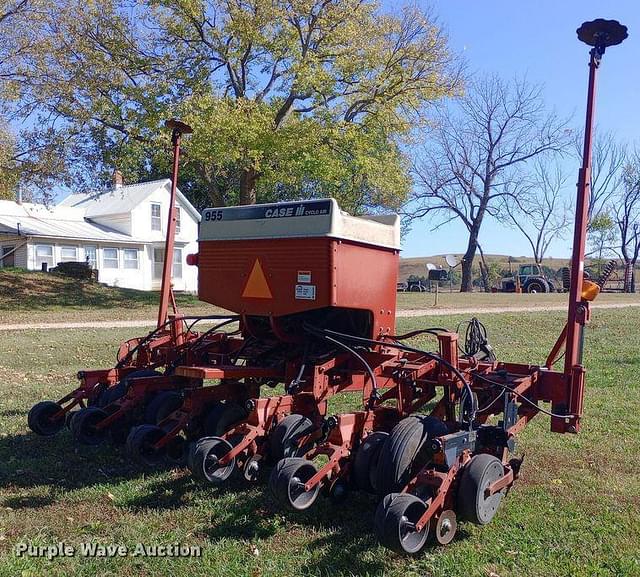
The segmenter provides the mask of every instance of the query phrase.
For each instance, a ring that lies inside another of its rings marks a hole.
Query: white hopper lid
[[[354,241],[392,249],[400,250],[400,223],[398,215],[377,215],[353,216],[341,210],[335,199],[321,199],[267,204],[205,209],[202,214],[199,236],[199,241],[327,237]]]

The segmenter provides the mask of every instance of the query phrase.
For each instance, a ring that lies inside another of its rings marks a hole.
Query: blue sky
[[[584,124],[588,67],[588,47],[577,40],[575,31],[583,21],[597,18],[616,19],[629,28],[629,37],[622,45],[610,48],[604,56],[598,79],[597,126],[611,131],[623,140],[640,143],[640,3],[636,0],[597,1],[537,0],[522,1],[490,0],[435,0],[430,3],[440,22],[448,32],[451,49],[464,55],[470,71],[480,74],[495,73],[506,79],[525,75],[529,81],[543,85],[547,105],[561,114],[573,116],[572,124],[580,129]],[[463,226],[451,223],[432,233],[435,222],[423,221],[415,224],[403,244],[404,257],[465,252],[467,236]],[[521,234],[489,219],[483,224],[480,240],[486,253],[510,254],[516,256],[531,254],[529,245]],[[554,242],[547,256],[564,257],[570,255],[570,243],[567,239]],[[575,194],[574,178],[569,178],[570,187],[565,192],[573,198]],[[567,171],[578,173],[578,160],[573,160]],[[388,1],[384,4],[391,8],[396,2]]]

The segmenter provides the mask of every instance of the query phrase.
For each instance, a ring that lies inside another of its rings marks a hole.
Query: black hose
[[[368,362],[354,349],[334,338],[328,335],[324,334],[324,329],[318,329],[314,327],[305,327],[310,333],[336,345],[349,353],[353,356],[363,365],[371,380],[372,384],[372,392],[365,408],[371,408],[372,402],[379,397],[377,386],[376,376]]]
[[[471,409],[469,417],[469,425],[471,426],[476,417],[477,408],[471,387],[457,367],[437,354],[397,343],[379,341],[375,340],[342,333],[328,329],[317,329],[312,326],[312,331],[319,331],[324,333],[328,333],[357,342],[375,345],[384,345],[396,349],[423,355],[442,364],[453,372],[459,380],[464,386],[471,403]]]
[[[502,383],[490,379],[479,373],[473,373],[474,376],[488,383],[502,388],[506,392],[512,393],[533,407],[537,410],[554,418],[566,419],[567,418],[578,418],[578,415],[572,414],[567,414],[563,415],[550,412],[541,407],[524,395],[514,390],[510,387]]]
[[[115,367],[117,369],[122,368],[128,362],[141,346],[149,341],[159,332],[175,321],[170,319],[166,321],[149,333],[131,350],[119,361],[117,363]],[[180,320],[189,320],[198,319],[196,321],[208,319],[229,319],[229,315],[210,315],[206,316],[186,316],[181,318]]]
[[[402,335],[391,335],[384,337],[393,340],[403,340],[411,338],[417,336],[421,334],[430,334],[438,337],[438,332],[449,332],[448,329],[441,328],[437,327],[416,330]]]
[[[198,337],[196,340],[188,344],[189,349],[193,350],[197,349],[198,345],[201,344],[206,337],[215,332],[224,326],[231,324],[238,321],[240,317],[236,316],[231,318],[227,318],[224,322],[220,323],[209,329],[200,335]],[[187,351],[185,350],[171,363],[171,367],[175,367],[185,356]],[[190,331],[190,328],[187,330]]]

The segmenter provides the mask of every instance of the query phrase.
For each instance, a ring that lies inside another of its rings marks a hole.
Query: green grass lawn
[[[516,307],[539,308],[566,304],[568,300],[568,294],[564,293],[536,294],[494,293],[477,292],[469,293],[451,292],[444,290],[439,293],[437,308],[435,305],[435,293],[397,293],[397,310],[460,309],[468,309],[479,308],[486,309]],[[619,293],[604,293],[599,295],[594,306],[606,303],[640,303],[640,293],[629,294]]]
[[[518,450],[526,454],[522,476],[488,527],[462,525],[457,539],[448,547],[428,549],[416,559],[399,556],[378,546],[372,534],[373,497],[356,494],[338,508],[322,497],[317,508],[300,515],[279,510],[263,487],[236,482],[225,488],[205,487],[194,482],[183,469],[146,471],[131,465],[118,450],[108,447],[93,449],[73,447],[67,431],[52,439],[38,438],[26,431],[26,414],[33,401],[60,396],[75,384],[73,376],[78,369],[113,365],[118,342],[134,335],[133,329],[0,332],[0,380],[3,392],[0,402],[0,576],[81,575],[143,576],[147,575],[258,577],[383,575],[394,576],[541,576],[640,576],[640,478],[637,461],[640,450],[639,309],[596,311],[589,329],[585,361],[589,371],[583,432],[578,436],[550,434],[548,418],[540,415],[522,435]],[[563,313],[481,315],[500,358],[541,363],[563,322]],[[202,546],[202,557],[181,559],[129,557],[111,559],[63,558],[48,560],[16,557],[13,547],[21,542],[45,545],[60,541],[73,545],[89,541],[127,545],[180,543]],[[461,316],[405,319],[398,324],[401,331],[436,324],[455,327]],[[358,404],[357,394],[335,399],[332,409],[338,412]]]
[[[159,297],[158,293],[108,287],[95,282],[81,281],[53,274],[34,272],[0,270],[0,324],[51,322],[82,322],[124,320],[153,319],[156,315]],[[438,306],[434,307],[435,293],[398,293],[398,310],[467,308],[501,308],[513,306],[539,308],[566,303],[567,294],[530,294],[450,293],[446,289],[439,294]],[[188,294],[176,294],[178,305],[183,314],[192,315],[222,313],[222,309],[198,300],[196,296]],[[602,294],[597,303],[640,303],[640,293],[634,294]]]
[[[14,269],[6,270],[0,269],[0,324],[76,321],[81,322],[153,318],[157,311],[159,296],[158,291],[143,291],[112,287],[86,280],[80,280],[51,273],[44,273]],[[176,298],[179,308],[187,314],[212,314],[222,310],[197,300],[195,295],[184,293],[177,293]]]

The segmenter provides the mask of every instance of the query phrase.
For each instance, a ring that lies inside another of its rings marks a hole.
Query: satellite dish
[[[426,267],[428,271],[435,270],[437,268],[434,264],[430,263],[426,263]]]
[[[448,266],[452,268],[456,267],[458,265],[458,261],[455,255],[449,254],[445,256],[445,260]]]

